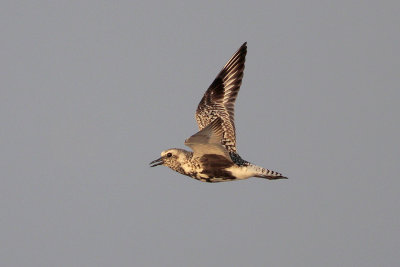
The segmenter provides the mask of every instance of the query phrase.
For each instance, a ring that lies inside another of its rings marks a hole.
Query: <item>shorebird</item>
[[[161,157],[151,162],[149,166],[154,167],[159,165],[163,165],[168,167],[175,171],[201,181],[211,183],[246,179],[252,177],[258,177],[272,180],[288,178],[279,173],[253,164],[241,158],[237,152],[236,145],[236,138],[234,120],[234,105],[242,81],[245,64],[245,59],[247,52],[247,43],[245,42],[237,51],[226,64],[206,91],[197,108],[195,116],[200,131],[190,137],[185,141],[185,145],[191,148],[193,152],[177,148],[172,148],[161,152]]]

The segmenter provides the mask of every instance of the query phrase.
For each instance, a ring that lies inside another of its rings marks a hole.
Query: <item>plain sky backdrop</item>
[[[0,257],[2,266],[361,266],[395,266],[399,264],[400,232],[400,141],[400,55],[400,1],[280,1],[3,1],[0,10],[0,123]],[[184,148],[183,141],[198,130],[193,114],[203,94],[223,65],[245,40],[249,43],[245,74],[236,107],[236,119],[238,150],[244,159],[287,175],[289,180],[272,181],[254,178],[243,181],[213,184],[202,183],[163,167],[149,168],[148,163],[157,158],[162,150],[173,147]]]

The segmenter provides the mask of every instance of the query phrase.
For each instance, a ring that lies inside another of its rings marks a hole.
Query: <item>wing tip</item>
[[[247,54],[247,41],[243,43],[240,47],[235,54]]]

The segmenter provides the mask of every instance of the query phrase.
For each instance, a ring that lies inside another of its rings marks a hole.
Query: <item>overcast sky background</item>
[[[0,78],[1,82],[0,101],[0,212],[0,257],[3,266],[393,266],[399,264],[400,230],[400,161],[399,89],[400,79],[400,5],[398,1],[347,1],[200,1],[188,3],[180,1],[133,2],[79,1],[3,1],[0,10]],[[184,148],[183,141],[198,130],[193,114],[203,94],[223,65],[245,40],[249,43],[245,74],[236,107],[236,119],[238,150],[244,159],[287,175],[289,180],[271,181],[253,178],[244,181],[213,184],[202,183],[163,167],[149,168],[148,163],[157,158],[162,150],[173,147]]]

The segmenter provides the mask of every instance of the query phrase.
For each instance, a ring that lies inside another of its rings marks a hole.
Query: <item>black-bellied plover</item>
[[[195,116],[200,131],[189,138],[185,141],[185,145],[191,148],[193,152],[187,151],[182,149],[174,148],[163,151],[160,158],[151,162],[149,166],[154,167],[160,165],[166,166],[182,174],[204,182],[220,182],[246,179],[252,177],[259,177],[273,180],[287,178],[280,173],[257,166],[241,158],[236,151],[236,140],[234,120],[234,104],[242,81],[245,64],[245,59],[247,51],[247,43],[245,42],[226,64],[212,83],[204,95],[197,108]]]

